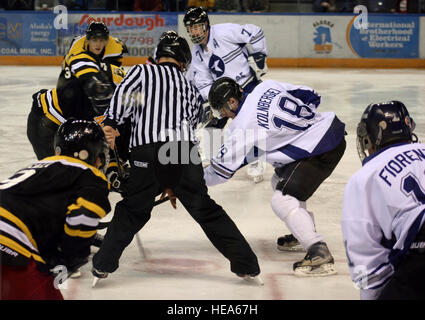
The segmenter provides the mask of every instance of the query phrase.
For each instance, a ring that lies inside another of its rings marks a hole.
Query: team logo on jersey
[[[225,65],[222,59],[219,57],[213,54],[212,55],[209,61],[209,68],[211,71],[217,78],[222,76],[224,73],[225,69]]]
[[[315,29],[313,41],[314,41],[314,51],[321,54],[325,53],[326,54],[331,52],[333,47],[331,35],[331,28],[335,25],[331,22],[326,20],[321,20],[316,22],[315,23],[314,21],[313,26]]]

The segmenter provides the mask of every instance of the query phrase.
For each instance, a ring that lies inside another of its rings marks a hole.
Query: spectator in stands
[[[313,3],[313,11],[316,12],[335,12],[336,10],[336,0],[314,0]]]
[[[106,10],[112,11],[110,10],[117,11],[133,11],[134,7],[134,0],[107,0]]]
[[[215,10],[218,12],[239,12],[241,11],[241,7],[239,1],[240,0],[215,0]]]
[[[185,11],[187,7],[187,0],[163,0],[162,3],[164,11]]]
[[[34,0],[9,0],[5,1],[1,1],[2,3],[4,2],[8,3],[5,5],[5,9],[10,10],[34,10]]]
[[[195,7],[202,7],[207,11],[213,11],[214,9],[215,4],[215,0],[188,0],[187,6],[188,8]]]
[[[34,9],[37,10],[41,10],[45,11],[47,10],[51,10],[56,6],[59,4],[58,0],[35,0],[34,3]]]
[[[269,11],[270,3],[269,5],[269,0],[242,0],[242,7],[245,12],[258,13],[265,12]]]
[[[162,1],[160,0],[135,0],[134,3],[134,11],[162,11],[163,7],[162,6]]]
[[[58,4],[66,6],[68,10],[76,10],[78,11],[83,10],[87,10],[87,1],[85,0],[60,0]]]

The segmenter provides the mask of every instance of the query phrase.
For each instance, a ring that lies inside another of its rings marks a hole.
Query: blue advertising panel
[[[56,31],[53,26],[54,14],[33,14],[11,13],[0,13],[0,55],[6,55],[11,56],[15,55],[34,56],[56,56]]]
[[[106,13],[76,13],[66,14],[65,24],[60,24],[57,30],[55,26],[55,20],[58,16],[52,12],[38,12],[30,13],[6,12],[0,14],[0,56],[63,56],[67,51],[74,36],[84,35],[88,24],[94,21],[102,21],[107,25],[111,35],[121,39],[127,46],[129,51],[128,56],[153,56],[158,39],[163,32],[169,30],[177,30],[178,19],[175,13],[116,13],[112,14]]]
[[[160,36],[164,31],[171,30],[177,31],[178,21],[177,14],[163,13],[145,13],[141,14],[133,13],[118,13],[111,14],[107,13],[68,14],[68,29],[58,29],[58,55],[63,55],[67,49],[74,36],[84,34],[88,24],[94,21],[103,21],[107,26],[111,35],[120,39],[125,43],[129,51],[128,56],[153,56],[156,44]]]
[[[350,47],[355,54],[362,58],[419,58],[419,25],[420,21],[418,16],[408,15],[373,15],[369,14],[367,28],[355,29],[354,18],[349,24],[347,28],[347,40]]]

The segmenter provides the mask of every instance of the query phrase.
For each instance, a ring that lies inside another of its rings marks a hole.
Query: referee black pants
[[[160,186],[153,167],[157,156],[153,144],[135,147],[130,154],[131,169],[128,184],[128,192],[120,202],[116,205],[113,218],[108,228],[102,245],[93,258],[93,267],[104,272],[113,272],[119,267],[119,260],[123,251],[130,243],[137,232],[149,221],[154,204],[155,198],[160,192]],[[203,176],[203,169],[201,164],[191,164],[181,165],[182,173],[179,182],[173,189],[174,193],[189,213],[201,227],[210,241],[230,262],[232,272],[243,274],[256,274],[260,271],[257,258],[248,243],[235,224],[223,209],[209,195]]]

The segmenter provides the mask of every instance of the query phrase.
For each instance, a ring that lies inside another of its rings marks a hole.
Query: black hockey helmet
[[[103,115],[110,102],[110,101],[114,93],[115,86],[109,78],[105,72],[101,71],[96,73],[91,76],[86,80],[83,88],[85,93],[90,101],[94,111],[98,115]]]
[[[97,38],[102,38],[100,39],[108,40],[109,36],[109,31],[106,25],[102,22],[99,22],[95,21],[91,23],[87,26],[86,33],[86,38],[89,40]]]
[[[219,111],[220,109],[225,107],[230,108],[227,103],[230,98],[234,98],[241,102],[243,96],[243,92],[240,87],[238,83],[234,80],[228,77],[222,77],[215,81],[212,85],[209,92],[208,99],[210,104],[213,109]]]
[[[399,101],[390,101],[381,103],[371,104],[365,110],[357,127],[357,147],[360,159],[362,160],[367,156],[366,151],[372,147],[376,150],[379,150],[388,146],[399,142],[408,141],[408,142],[417,141],[417,137],[413,133],[415,126],[413,119],[410,116],[407,109],[403,103]]]
[[[54,148],[56,153],[60,155],[64,155],[79,159],[89,164],[94,166],[98,157],[101,161],[100,171],[105,172],[109,162],[109,147],[102,129],[95,121],[81,120],[70,118],[65,121],[58,129],[54,138]]]
[[[156,58],[157,60],[163,57],[171,57],[179,62],[183,63],[183,69],[187,70],[191,62],[191,57],[192,59],[190,48],[187,42],[184,38],[180,36],[170,35],[165,35],[159,42],[156,49]]]
[[[187,10],[183,19],[184,24],[193,44],[199,44],[204,40],[206,36],[206,32],[210,25],[208,15],[206,10],[201,7],[192,7]],[[201,24],[204,25],[203,34],[194,36],[189,32],[190,27],[197,24]]]
[[[196,24],[203,23],[207,22],[209,26],[209,20],[208,15],[206,10],[201,7],[191,7],[193,8],[188,8],[183,19],[184,25],[186,26],[190,26]]]
[[[174,30],[170,30],[163,32],[159,38],[158,42],[159,42],[165,38],[166,37],[178,37],[178,33]]]

